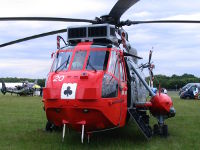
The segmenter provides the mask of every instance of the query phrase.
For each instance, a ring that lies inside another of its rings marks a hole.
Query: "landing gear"
[[[158,124],[155,124],[153,128],[153,134],[155,135],[159,135],[165,137],[167,137],[169,135],[168,132],[168,127],[165,123],[164,125],[164,117],[163,116],[159,116],[158,119]]]
[[[84,141],[84,130],[85,126],[86,125],[82,124],[82,128],[81,137],[81,142],[83,145]]]
[[[52,132],[53,130],[54,125],[50,122],[48,121],[47,121],[45,129],[47,132]]]
[[[162,130],[163,128],[163,136],[166,137],[169,135],[168,132],[168,126],[167,125],[163,125]]]
[[[167,137],[169,135],[168,132],[168,126],[166,125],[159,126],[158,124],[155,124],[153,128],[153,134],[155,135],[159,135],[163,137]]]
[[[153,127],[153,134],[155,135],[159,135],[160,131],[159,133],[159,128],[158,124],[155,124]]]
[[[66,124],[63,125],[63,126],[63,128],[62,141],[63,143],[64,141],[65,134]]]
[[[59,131],[60,129],[60,127],[59,127],[48,121],[47,121],[45,129],[45,131],[50,132],[55,131]]]
[[[91,132],[90,134],[88,131],[87,135],[88,141],[88,145],[90,142]]]

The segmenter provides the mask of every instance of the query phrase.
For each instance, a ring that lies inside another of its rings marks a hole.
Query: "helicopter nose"
[[[173,106],[170,108],[169,117],[174,117],[176,113],[176,111],[174,107]]]
[[[160,93],[162,94],[158,94],[151,99],[152,106],[151,108],[151,112],[154,114],[161,115],[159,114],[166,115],[168,116],[169,114],[170,116],[175,114],[175,109],[173,107],[173,103],[171,99],[168,95],[164,94]]]

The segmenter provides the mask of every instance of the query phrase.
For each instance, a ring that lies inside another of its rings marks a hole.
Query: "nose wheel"
[[[45,131],[50,132],[54,131],[53,130],[54,125],[51,123],[51,122],[47,121],[45,129]]]
[[[45,131],[50,132],[55,131],[59,131],[60,129],[60,128],[49,121],[48,120],[45,127]]]

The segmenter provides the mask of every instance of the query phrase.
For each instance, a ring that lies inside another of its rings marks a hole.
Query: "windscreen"
[[[88,51],[77,51],[75,54],[74,58],[72,63],[71,70],[82,70],[83,68],[84,63],[87,52]]]
[[[106,70],[109,56],[109,52],[107,51],[90,51],[89,56],[87,61],[86,70]]]
[[[68,51],[64,52],[61,52],[57,53],[56,57],[52,66],[52,70],[51,70],[52,72],[57,71],[61,71],[65,70],[66,71],[68,69],[70,61],[71,61],[72,56],[72,52],[67,52]]]

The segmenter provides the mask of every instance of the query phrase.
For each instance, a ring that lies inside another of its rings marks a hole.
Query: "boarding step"
[[[141,131],[146,138],[148,139],[152,137],[152,130],[148,123],[146,123],[143,116],[139,113],[138,113],[136,109],[128,109],[128,111],[130,115],[135,121]]]

